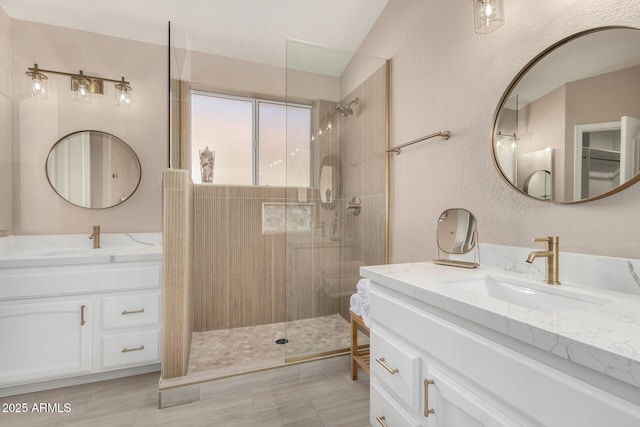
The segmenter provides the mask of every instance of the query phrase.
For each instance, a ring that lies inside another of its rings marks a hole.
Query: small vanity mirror
[[[139,160],[134,151],[123,141],[113,135],[103,132],[86,130],[73,133],[62,138],[54,145],[49,154],[46,164],[46,172],[49,182],[54,190],[63,198],[71,203],[81,207],[98,209],[112,207],[125,201],[134,193],[140,183],[141,175],[141,168]]]
[[[448,209],[441,214],[438,219],[437,230],[437,248],[438,256],[433,261],[438,264],[469,268],[475,268],[479,266],[479,251],[477,247],[478,236],[477,229],[477,222],[473,214],[465,209]],[[469,257],[473,256],[471,261],[464,259]],[[469,253],[473,251],[473,255]]]
[[[319,187],[321,207],[325,209],[335,209],[337,201],[340,196],[339,185],[339,177],[340,167],[338,155],[329,155],[324,157],[321,163],[319,177]]]
[[[503,96],[496,112],[491,148],[495,162],[506,181],[520,192],[536,199],[564,203],[580,202],[602,198],[621,190],[640,180],[640,50],[640,30],[627,27],[605,27],[579,33],[557,43],[536,57],[516,76]]]

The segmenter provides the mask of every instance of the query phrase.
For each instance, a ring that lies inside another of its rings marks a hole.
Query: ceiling
[[[358,48],[386,5],[389,0],[163,0],[112,0],[106,1],[84,0],[0,0],[0,5],[11,18],[60,26],[112,36],[163,45],[168,41],[167,22],[171,22],[172,41],[175,46],[197,51],[265,64],[280,66],[286,66],[286,40],[289,38],[335,49],[353,52]]]

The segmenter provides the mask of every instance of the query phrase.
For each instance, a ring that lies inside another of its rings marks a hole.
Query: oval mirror
[[[537,199],[563,203],[581,202],[605,197],[631,185],[640,180],[640,30],[627,27],[605,27],[578,33],[555,44],[532,60],[515,78],[503,96],[496,111],[492,135],[491,148],[494,160],[505,180],[518,191]],[[544,184],[550,186],[550,191],[528,191],[533,174],[538,171],[547,171],[543,178]]]
[[[338,155],[328,155],[323,158],[320,166],[319,181],[319,187],[321,206],[325,209],[335,209],[339,196],[339,181],[340,165]]]
[[[124,141],[108,133],[97,131],[86,130],[76,132],[65,136],[55,143],[49,154],[46,164],[46,172],[49,182],[58,195],[73,204],[81,207],[98,209],[112,207],[125,201],[134,193],[140,183],[141,175],[141,168],[139,160],[135,153]]]

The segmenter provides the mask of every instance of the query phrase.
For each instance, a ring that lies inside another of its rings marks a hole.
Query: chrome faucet
[[[93,233],[88,238],[93,240],[93,249],[99,249],[100,247],[100,226],[98,225],[94,225],[93,228]]]
[[[542,238],[535,238],[534,242],[546,242],[546,247],[544,251],[535,251],[530,253],[525,262],[532,263],[537,258],[546,258],[546,270],[544,283],[554,285],[560,285],[559,276],[559,266],[558,268],[559,260],[559,236],[549,236]]]

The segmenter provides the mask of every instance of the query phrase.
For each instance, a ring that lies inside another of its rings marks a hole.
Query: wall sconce
[[[47,77],[44,73],[56,74],[69,76],[71,80],[71,89],[73,93],[73,100],[80,102],[90,102],[92,94],[104,94],[104,82],[114,82],[116,106],[129,106],[131,102],[131,93],[132,89],[130,84],[123,76],[121,80],[116,80],[105,78],[85,75],[81,69],[78,74],[64,72],[52,70],[40,69],[37,64],[29,68],[26,72],[28,84],[28,92],[31,97],[46,97],[48,92],[46,85]]]
[[[487,34],[495,30],[505,23],[503,3],[502,0],[473,0],[474,6],[474,24],[475,32],[479,34]]]
[[[129,83],[125,81],[125,77],[122,77],[121,81],[115,84],[115,104],[118,106],[125,106],[129,107],[131,103],[131,95],[132,89]]]
[[[48,87],[47,83],[48,77],[42,73],[36,64],[34,64],[34,67],[29,69],[25,74],[29,77],[27,80],[27,92],[30,97],[47,98],[48,96]]]

